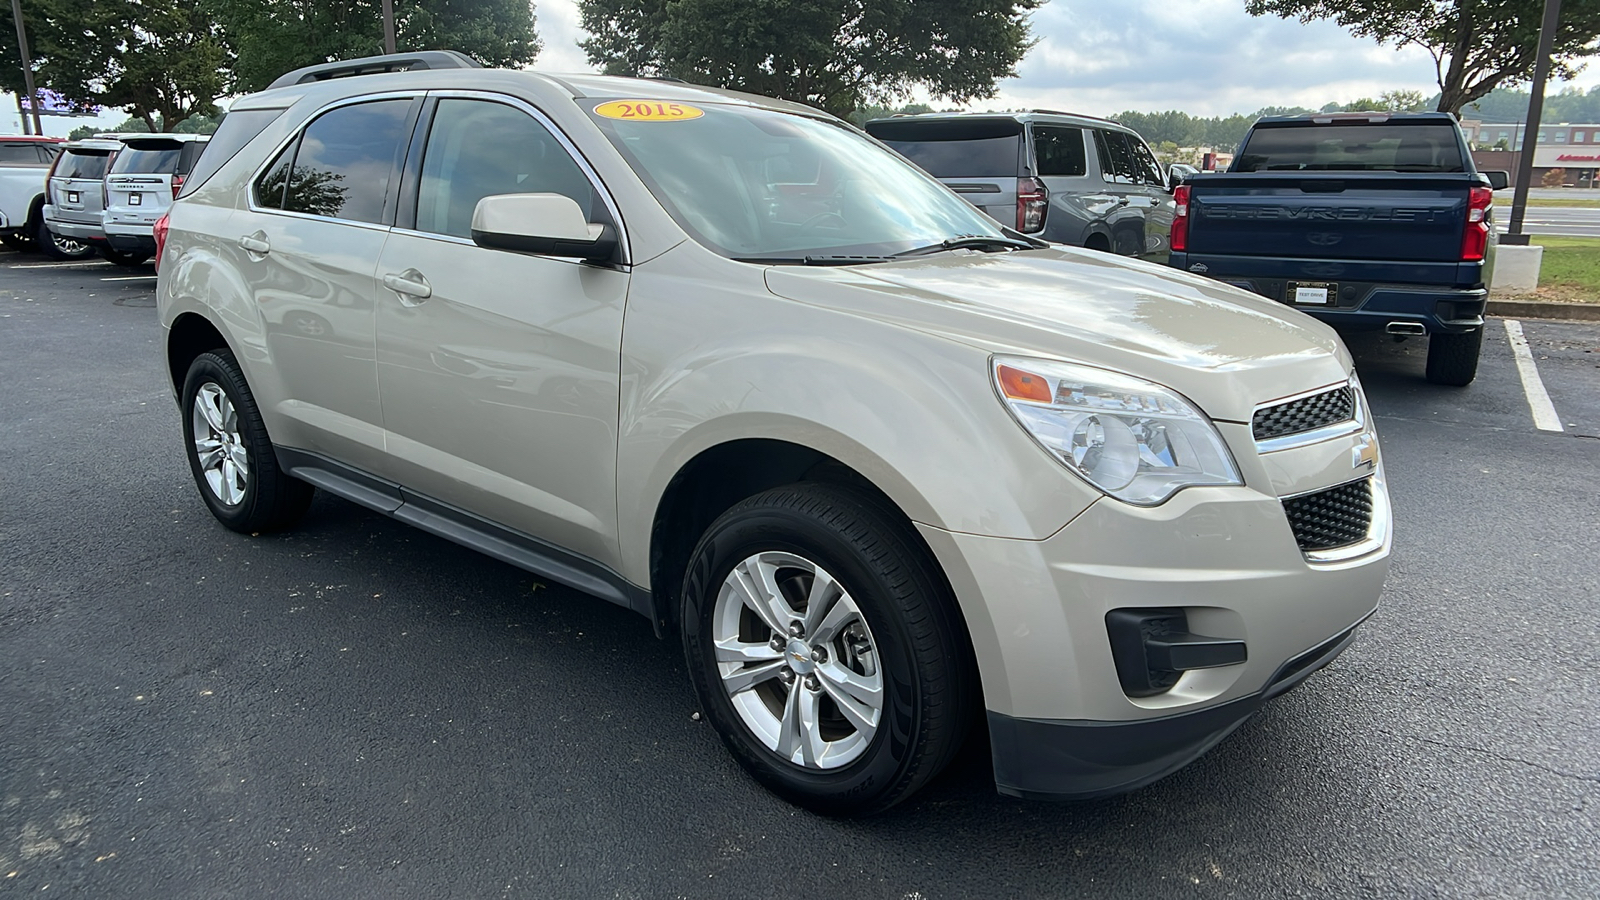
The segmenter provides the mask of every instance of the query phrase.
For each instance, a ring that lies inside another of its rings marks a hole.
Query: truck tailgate
[[[1459,261],[1469,193],[1468,180],[1461,174],[1334,172],[1253,173],[1206,175],[1191,180],[1189,254],[1207,255],[1416,262]]]

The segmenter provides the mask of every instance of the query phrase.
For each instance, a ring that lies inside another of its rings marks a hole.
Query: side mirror
[[[1174,167],[1169,167],[1167,171],[1166,184],[1167,190],[1172,193],[1183,182],[1185,177],[1184,173]]]
[[[565,195],[549,193],[491,195],[481,198],[475,208],[470,228],[473,241],[481,247],[545,255],[574,257],[589,261],[609,261],[617,250],[617,238],[609,226],[588,222],[577,202]]]
[[[1488,179],[1492,190],[1501,190],[1509,186],[1509,172],[1502,170],[1482,171],[1480,174],[1485,175]]]

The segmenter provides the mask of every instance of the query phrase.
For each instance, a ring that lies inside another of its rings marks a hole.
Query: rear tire
[[[278,467],[273,446],[255,401],[233,355],[224,348],[198,355],[188,370],[181,396],[186,455],[198,488],[210,511],[223,525],[238,532],[251,533],[283,529],[295,524],[307,511],[313,496],[313,486],[289,476]]]
[[[34,242],[39,252],[51,259],[64,261],[84,259],[94,255],[97,251],[89,243],[73,238],[59,236],[50,232],[42,217],[36,225]]]
[[[137,267],[145,264],[150,258],[150,254],[140,253],[129,253],[106,247],[99,250],[100,255],[109,262],[124,267]]]
[[[1426,370],[1426,381],[1435,384],[1449,386],[1466,386],[1475,379],[1479,364],[1484,328],[1480,327],[1471,332],[1462,334],[1436,333],[1429,337]]]
[[[734,757],[758,780],[788,801],[828,814],[858,815],[879,812],[910,796],[949,764],[968,732],[977,688],[965,635],[953,597],[930,556],[892,512],[839,486],[807,483],[768,491],[738,503],[715,521],[695,548],[685,580],[682,625],[687,667],[705,713]]]

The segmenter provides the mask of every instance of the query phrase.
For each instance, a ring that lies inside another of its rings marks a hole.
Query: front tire
[[[1426,367],[1426,378],[1429,383],[1447,386],[1466,386],[1475,379],[1479,364],[1484,328],[1480,327],[1471,332],[1461,334],[1435,333],[1429,337]]]
[[[913,793],[950,763],[965,736],[976,685],[964,632],[951,593],[926,550],[891,512],[839,486],[804,484],[771,490],[739,503],[716,520],[694,550],[684,584],[683,637],[689,672],[706,715],[736,759],[769,789],[794,803],[828,814],[868,814],[886,809]]]
[[[186,452],[197,487],[211,512],[225,527],[245,534],[287,528],[303,517],[313,496],[313,487],[289,476],[278,467],[273,447],[255,402],[236,360],[225,348],[198,355],[189,368],[181,395]]]

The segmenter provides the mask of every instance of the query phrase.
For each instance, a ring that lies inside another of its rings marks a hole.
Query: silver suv
[[[1174,209],[1172,194],[1176,183],[1137,133],[1114,121],[1064,112],[1039,110],[1012,114],[925,114],[868,121],[865,130],[932,174],[1000,222],[1049,241],[1139,257],[1165,264]]]
[[[135,265],[148,258],[148,253],[138,257],[127,256],[110,249],[102,226],[106,195],[105,178],[112,161],[123,146],[120,140],[110,136],[75,141],[65,144],[49,173],[43,217],[47,229],[58,242],[70,241],[99,252],[118,264]]]
[[[1133,789],[1178,769],[1343,650],[1378,602],[1390,549],[1390,507],[1371,419],[1346,351],[1332,331],[1296,311],[1205,278],[1028,239],[986,217],[929,176],[843,122],[794,104],[671,82],[490,70],[438,53],[331,64],[293,73],[234,105],[201,165],[159,229],[159,313],[189,461],[202,499],[225,526],[247,534],[293,525],[318,488],[638,612],[682,645],[703,712],[744,767],[783,797],[831,813],[878,811],[908,796],[947,764],[982,714],[1000,792],[1027,797],[1085,797]]]

